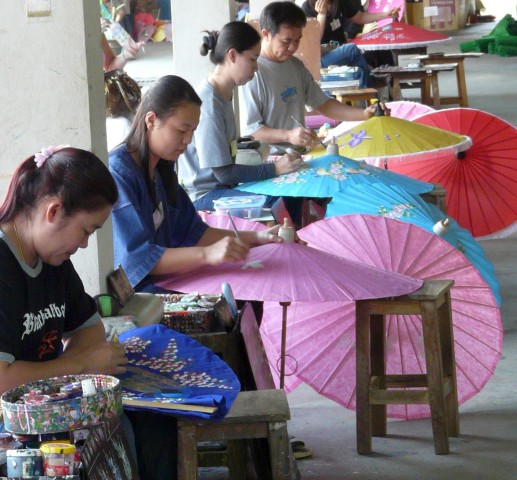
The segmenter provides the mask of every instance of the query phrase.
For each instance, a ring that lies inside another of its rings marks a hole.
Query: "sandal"
[[[291,441],[291,446],[293,453],[294,458],[297,459],[301,459],[306,458],[312,456],[312,451],[306,447],[304,442],[302,441],[297,440],[295,441]]]

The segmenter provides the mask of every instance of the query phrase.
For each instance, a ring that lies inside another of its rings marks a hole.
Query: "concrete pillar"
[[[199,54],[199,48],[201,44],[204,30],[218,30],[228,22],[235,19],[236,13],[236,0],[195,0],[172,0],[173,61],[173,69],[174,73],[186,79],[195,87],[206,77],[213,67],[208,57],[204,57]]]
[[[0,77],[0,125],[0,194],[2,198],[12,173],[22,160],[46,146],[64,144],[91,150],[107,162],[100,23],[98,1],[87,1],[53,0],[34,2],[22,1],[4,2],[0,19],[0,46],[2,53],[2,73]],[[105,278],[113,263],[111,224],[108,223],[101,231],[93,236],[87,249],[75,255],[73,259],[88,292],[94,294],[105,289]],[[26,5],[38,5],[37,11],[27,15]]]

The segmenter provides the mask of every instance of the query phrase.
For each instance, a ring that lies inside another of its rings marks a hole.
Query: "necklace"
[[[22,260],[24,263],[27,263],[25,259],[25,258],[21,244],[17,229],[15,222],[13,220],[13,226],[16,238],[17,244],[18,249]]]

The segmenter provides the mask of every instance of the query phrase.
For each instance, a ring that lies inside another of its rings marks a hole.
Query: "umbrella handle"
[[[284,389],[285,365],[286,340],[287,326],[287,308],[292,302],[279,302],[282,307],[282,330],[281,345],[280,368],[280,389]]]

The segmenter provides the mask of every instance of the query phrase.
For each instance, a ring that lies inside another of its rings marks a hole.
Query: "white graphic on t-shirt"
[[[60,307],[52,303],[48,307],[44,309],[40,309],[36,314],[32,313],[26,313],[24,316],[24,322],[25,330],[22,335],[22,340],[26,334],[28,335],[34,332],[43,328],[47,320],[53,318],[61,318],[65,316],[65,306],[64,304]]]

